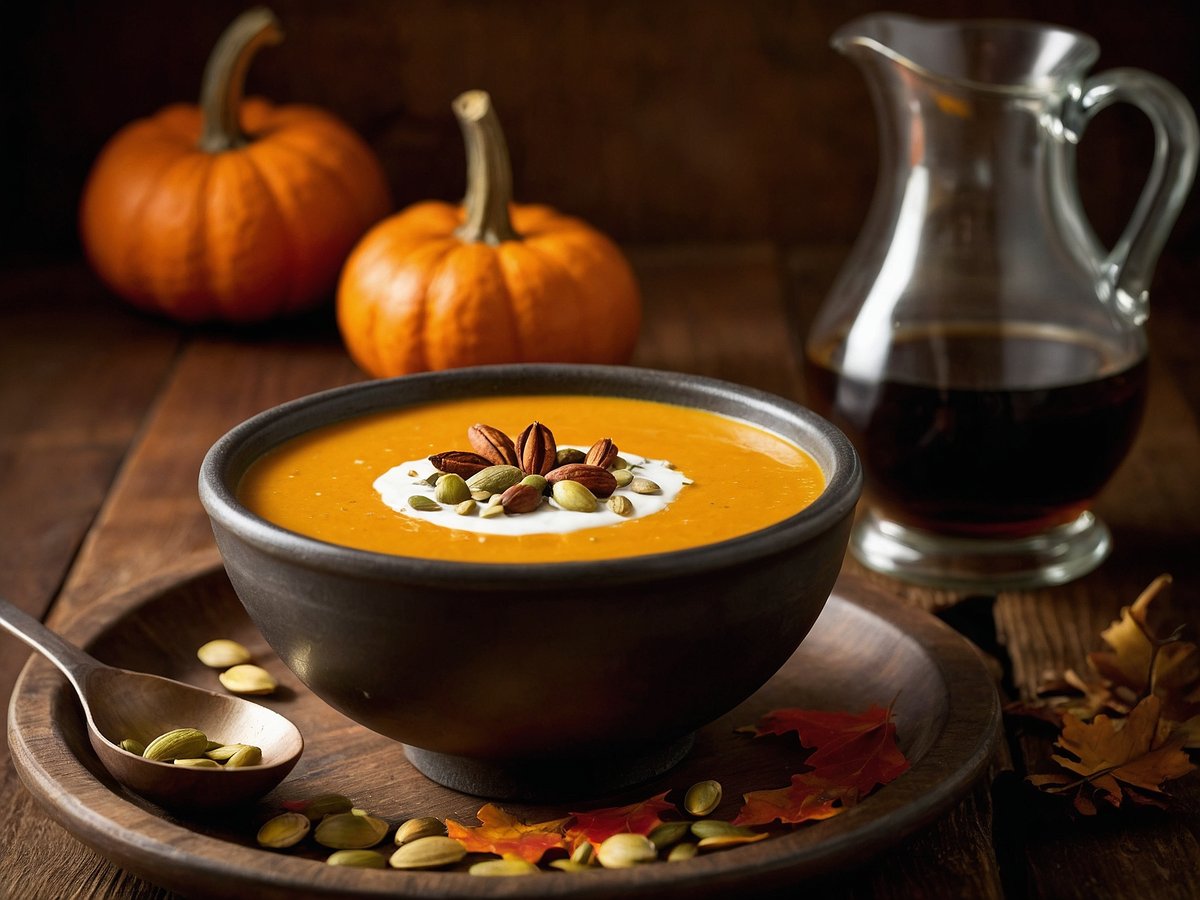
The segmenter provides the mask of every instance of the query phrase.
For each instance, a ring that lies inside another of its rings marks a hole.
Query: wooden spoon
[[[303,750],[303,737],[291,721],[267,708],[235,696],[210,691],[162,677],[106,666],[0,597],[0,625],[55,664],[64,673],[81,700],[93,749],[112,777],[131,790],[166,808],[200,810],[227,807],[254,800],[271,790],[292,770]],[[119,741],[133,737],[146,743],[162,733],[181,727],[198,728],[214,741],[255,745],[263,751],[262,765],[219,769],[182,766],[146,759],[118,747]]]

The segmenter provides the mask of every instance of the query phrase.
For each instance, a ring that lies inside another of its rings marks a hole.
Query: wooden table
[[[0,593],[59,627],[96,598],[154,575],[192,555],[213,552],[209,525],[196,496],[196,474],[204,451],[225,430],[252,413],[293,397],[362,378],[343,352],[328,313],[301,323],[246,332],[183,329],[132,313],[112,300],[80,263],[17,268],[0,274]],[[1133,452],[1097,505],[1115,534],[1116,552],[1097,572],[1073,584],[1048,590],[968,597],[905,586],[874,576],[898,601],[935,610],[992,656],[1006,696],[1030,698],[1045,669],[1080,668],[1103,628],[1161,571],[1174,574],[1173,614],[1196,625],[1200,576],[1200,368],[1193,358],[1198,329],[1183,286],[1197,283],[1195,266],[1166,260],[1152,323],[1152,387],[1147,420]],[[1173,782],[1170,810],[1123,810],[1080,821],[1025,789],[1022,775],[1044,765],[1050,748],[1044,732],[1013,721],[991,777],[951,813],[880,858],[804,886],[810,896],[1200,897],[1200,775]],[[631,254],[645,293],[647,316],[635,363],[720,377],[801,399],[804,395],[793,336],[802,335],[844,252],[843,248],[751,246],[635,249]],[[163,891],[116,868],[73,839],[35,806],[0,749],[0,898],[162,897]],[[0,643],[0,693],[8,696],[27,653],[5,638]]]

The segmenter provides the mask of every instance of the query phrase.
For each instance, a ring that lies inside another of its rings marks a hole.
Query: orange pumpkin
[[[136,306],[188,322],[215,320],[249,322],[297,312],[330,297],[340,268],[357,239],[392,207],[381,165],[366,144],[336,117],[308,105],[274,106],[262,99],[242,99],[244,75],[255,50],[282,38],[276,17],[261,7],[243,14],[223,33],[206,67],[200,106],[177,104],[123,128],[108,142],[93,167],[82,198],[80,220],[82,242],[92,266],[112,290]]]
[[[544,206],[512,204],[510,158],[488,94],[471,90],[453,102],[467,144],[468,182],[463,207],[432,201],[416,204],[374,226],[354,249],[341,275],[337,298],[338,321],[347,350],[362,369],[377,377],[482,364],[509,362],[561,362],[626,363],[631,356],[640,326],[641,303],[632,271],[616,246],[592,227]]]

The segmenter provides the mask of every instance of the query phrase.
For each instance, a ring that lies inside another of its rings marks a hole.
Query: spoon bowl
[[[285,717],[265,707],[236,696],[210,691],[166,678],[104,665],[8,602],[0,598],[0,625],[54,663],[73,686],[83,707],[90,743],[105,769],[123,786],[165,808],[200,811],[224,808],[249,802],[272,790],[291,771],[303,751],[303,739],[297,727]],[[181,727],[197,728],[215,742],[252,744],[263,750],[261,765],[219,769],[180,766],[141,757],[120,748],[119,742],[130,737],[147,744],[160,734]]]

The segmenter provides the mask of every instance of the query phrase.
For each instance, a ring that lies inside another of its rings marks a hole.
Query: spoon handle
[[[86,675],[103,665],[87,653],[68,642],[37,620],[0,596],[0,626],[22,640],[32,648],[55,664],[67,677],[78,690],[82,691]]]

